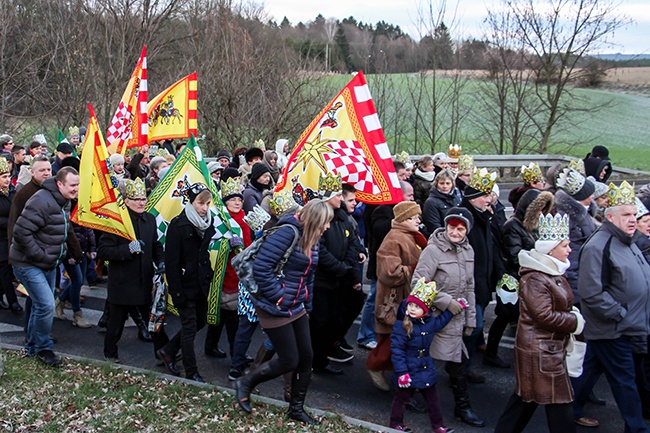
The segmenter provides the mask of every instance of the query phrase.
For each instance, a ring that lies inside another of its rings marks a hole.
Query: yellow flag
[[[72,220],[79,225],[115,234],[134,241],[136,238],[131,219],[127,208],[117,189],[117,181],[111,174],[107,162],[109,155],[97,122],[93,108],[89,103],[90,119],[86,133],[80,165],[80,177],[82,181],[79,187],[77,206],[72,216]]]
[[[148,121],[149,127],[148,132],[149,142],[180,138],[189,138],[191,134],[197,135],[197,73],[194,72],[173,84],[158,95],[148,103]]]

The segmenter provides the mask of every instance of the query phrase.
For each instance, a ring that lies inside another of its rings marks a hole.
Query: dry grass
[[[605,81],[609,83],[625,84],[630,85],[650,85],[650,67],[635,67],[633,68],[614,68],[608,71]]]

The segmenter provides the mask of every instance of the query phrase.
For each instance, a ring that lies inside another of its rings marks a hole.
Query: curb
[[[86,362],[101,365],[109,365],[113,367],[139,373],[153,375],[159,378],[171,381],[175,381],[198,387],[215,389],[218,391],[228,393],[234,397],[235,393],[234,389],[208,383],[198,383],[194,381],[143,368],[114,363],[97,359],[57,352],[60,356],[74,360]],[[397,433],[398,431],[391,428],[351,417],[345,415],[306,406],[305,407],[313,414],[320,417],[337,418],[353,426],[361,427],[373,432],[384,433]],[[271,398],[266,396],[251,394],[251,400],[280,408],[285,408],[289,405],[285,401]],[[23,350],[22,346],[0,343],[0,348],[16,351]]]

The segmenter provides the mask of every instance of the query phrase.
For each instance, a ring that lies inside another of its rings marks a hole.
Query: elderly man
[[[55,178],[44,179],[40,190],[35,193],[27,202],[13,229],[13,238],[10,250],[10,257],[16,278],[24,285],[32,301],[32,310],[27,329],[27,343],[25,347],[29,356],[35,356],[48,366],[59,366],[62,360],[53,352],[53,343],[50,338],[50,334],[54,313],[54,286],[57,267],[65,252],[64,245],[71,229],[69,221],[70,213],[70,200],[77,198],[80,179],[76,170],[69,166],[61,169]]]
[[[611,183],[608,195],[609,203],[603,224],[583,246],[580,256],[578,287],[581,298],[581,310],[586,322],[584,334],[587,339],[587,350],[584,361],[582,375],[573,381],[575,394],[574,409],[574,420],[578,425],[593,427],[598,426],[598,421],[584,416],[584,405],[598,378],[604,372],[625,423],[625,432],[650,432],[642,417],[642,407],[635,379],[633,353],[645,353],[647,349],[647,336],[650,332],[648,319],[650,315],[650,266],[633,240],[637,225],[636,216],[637,212],[634,189],[624,180],[618,188]]]

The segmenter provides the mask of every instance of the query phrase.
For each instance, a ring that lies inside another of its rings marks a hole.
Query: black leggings
[[[278,356],[273,358],[268,362],[270,369],[267,380],[271,379],[292,371],[296,373],[307,373],[311,371],[313,355],[310,334],[309,319],[307,315],[303,315],[302,317],[286,325],[277,328],[265,329],[265,332],[273,344]]]

